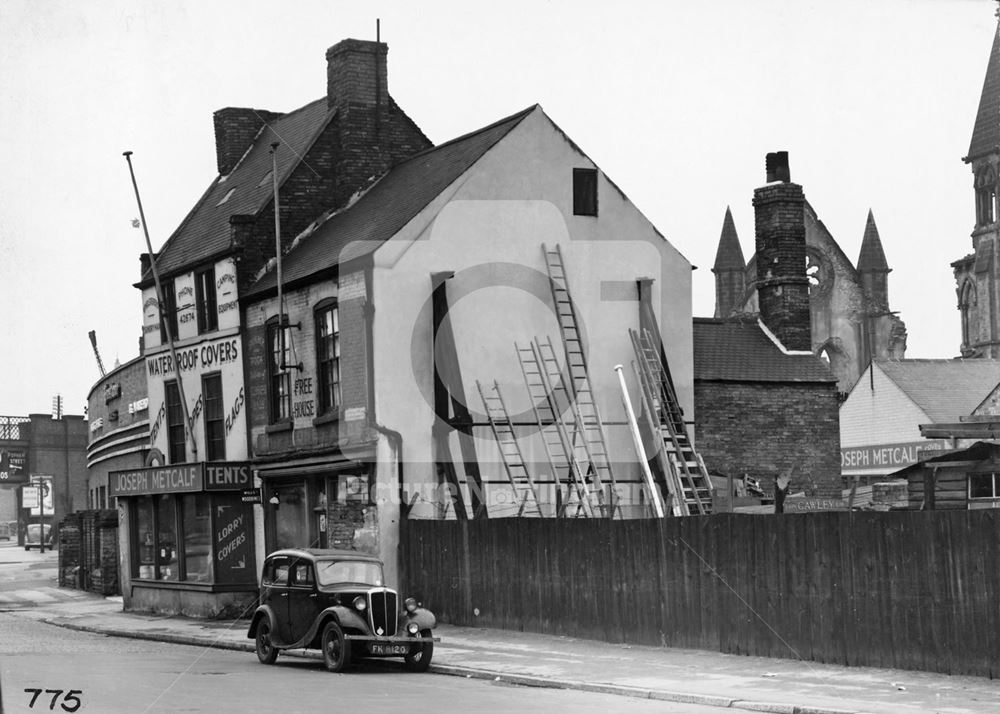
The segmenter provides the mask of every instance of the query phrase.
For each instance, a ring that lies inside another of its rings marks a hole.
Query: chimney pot
[[[766,179],[767,183],[779,181],[786,183],[790,183],[790,171],[787,151],[770,152],[766,156]]]
[[[345,39],[331,47],[326,51],[328,89],[327,100],[329,109],[345,109],[352,105],[370,107],[388,106],[387,71],[387,43],[352,39]]]

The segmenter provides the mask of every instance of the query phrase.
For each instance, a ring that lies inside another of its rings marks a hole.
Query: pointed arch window
[[[971,280],[965,282],[961,289],[959,301],[959,308],[961,315],[962,345],[965,348],[969,347],[973,340],[975,309],[977,299],[975,286]]]
[[[997,215],[997,202],[996,175],[992,167],[982,167],[977,171],[975,181],[976,198],[977,226],[985,226],[995,222]]]

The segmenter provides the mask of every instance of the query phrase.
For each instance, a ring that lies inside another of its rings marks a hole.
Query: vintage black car
[[[403,657],[410,671],[427,671],[433,655],[435,616],[409,597],[400,605],[397,591],[384,586],[382,562],[375,557],[353,551],[318,549],[284,549],[271,554],[265,559],[260,586],[260,603],[254,613],[247,637],[255,640],[257,656],[263,664],[273,664],[281,649],[321,649],[327,670],[342,672],[354,657]]]

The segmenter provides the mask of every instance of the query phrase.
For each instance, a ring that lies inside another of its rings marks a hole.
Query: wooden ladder
[[[476,384],[489,422],[497,444],[505,470],[514,493],[515,501],[519,503],[518,517],[522,516],[533,507],[537,516],[543,517],[536,487],[527,467],[508,412],[497,382],[494,380],[491,394],[484,390],[483,386],[477,379]]]
[[[587,487],[585,472],[573,451],[570,437],[561,416],[569,408],[571,401],[560,379],[554,386],[543,371],[539,345],[535,342],[525,346],[514,343],[536,421],[557,488],[561,491],[562,485],[559,475],[560,471],[566,471],[571,489],[569,495],[575,492],[578,502],[574,515],[592,516],[594,511],[591,493]],[[565,516],[569,506],[569,497],[560,506],[557,516]],[[597,497],[602,493],[598,488]]]
[[[629,331],[637,362],[636,369],[643,400],[644,417],[651,432],[658,440],[657,459],[670,491],[673,515],[711,514],[711,482],[703,461],[692,445],[677,397],[660,357],[659,349],[648,330]]]

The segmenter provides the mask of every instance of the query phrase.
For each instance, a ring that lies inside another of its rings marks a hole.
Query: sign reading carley
[[[200,462],[186,464],[110,472],[109,477],[109,495],[119,497],[166,493],[212,491],[237,491],[249,486],[251,482],[251,470],[248,462]]]
[[[841,448],[841,466],[842,472],[879,469],[884,470],[894,470],[915,463],[921,458],[927,455],[923,452],[940,450],[945,447],[943,443],[926,441]]]

